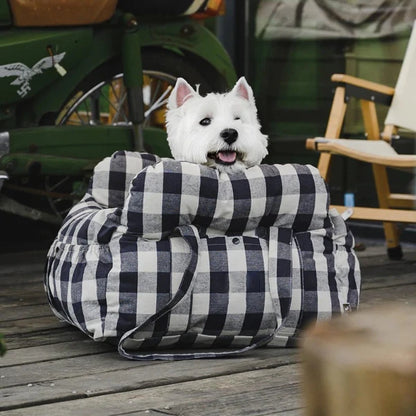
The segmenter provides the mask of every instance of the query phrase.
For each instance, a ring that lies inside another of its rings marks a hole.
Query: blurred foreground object
[[[386,307],[363,311],[338,319],[321,323],[307,332],[302,350],[304,371],[304,389],[306,404],[306,416],[346,415],[385,416],[415,415],[416,408],[416,307],[393,304]]]
[[[4,355],[6,353],[7,349],[4,339],[2,334],[0,334],[0,357]]]

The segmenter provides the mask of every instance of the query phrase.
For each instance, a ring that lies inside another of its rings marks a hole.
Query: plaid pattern
[[[162,160],[150,154],[130,152],[118,152],[97,165],[86,196],[69,213],[48,253],[45,284],[51,306],[58,317],[76,326],[96,340],[114,339],[118,341],[120,354],[131,359],[168,359],[222,356],[245,351],[261,345],[292,345],[307,322],[324,319],[358,306],[360,283],[360,270],[353,248],[353,239],[344,222],[336,211],[328,211],[329,202],[326,186],[315,167],[299,165],[262,165],[229,175],[204,166],[168,159]]]

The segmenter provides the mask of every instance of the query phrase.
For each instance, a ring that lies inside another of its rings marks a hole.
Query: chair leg
[[[390,190],[388,180],[387,171],[385,166],[373,165],[373,174],[377,192],[378,200],[380,208],[389,208],[388,195],[390,194]],[[387,252],[390,259],[395,260],[400,260],[403,255],[400,242],[398,227],[396,223],[388,222],[384,222],[383,225],[387,248]]]
[[[403,253],[401,245],[399,244],[398,246],[390,248],[387,249],[387,252],[389,259],[394,260],[401,260],[403,257]]]
[[[339,138],[341,133],[342,126],[343,124],[347,106],[345,102],[345,87],[341,86],[336,88],[332,105],[325,134],[325,137],[330,138]],[[321,153],[318,164],[318,169],[322,177],[326,180],[328,180],[331,161],[332,157],[330,153]]]
[[[386,167],[374,164],[372,166],[374,180],[377,193],[379,208],[390,208],[388,199],[390,194],[390,189]],[[374,102],[365,101],[361,100],[361,106],[364,123],[369,140],[380,140],[380,131]],[[390,259],[395,260],[400,260],[403,254],[401,249],[398,229],[397,224],[390,222],[384,222],[383,225],[387,248],[387,252]]]

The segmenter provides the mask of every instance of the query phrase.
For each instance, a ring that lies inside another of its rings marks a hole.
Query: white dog
[[[168,101],[168,110],[166,114],[168,141],[172,154],[175,159],[206,165],[222,171],[231,172],[241,170],[259,164],[267,154],[267,136],[261,133],[253,93],[251,88],[242,76],[230,92],[224,94],[210,93],[202,98],[182,77],[178,79]]]

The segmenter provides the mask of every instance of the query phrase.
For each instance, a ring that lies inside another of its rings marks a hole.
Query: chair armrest
[[[351,76],[343,74],[334,74],[331,78],[332,82],[336,82],[345,89],[345,102],[347,103],[352,96],[359,99],[381,104],[386,106],[390,106],[394,95],[395,89],[391,87]]]
[[[348,157],[365,162],[389,167],[404,168],[416,168],[416,155],[410,154],[398,154],[389,144],[382,140],[336,139],[318,137],[314,138],[308,138],[306,141],[306,149],[315,150],[319,152],[328,152],[332,154],[336,154]]]
[[[388,86],[352,76],[344,74],[332,74],[331,81],[350,85],[376,92],[387,95],[393,96],[395,91],[394,88]]]

